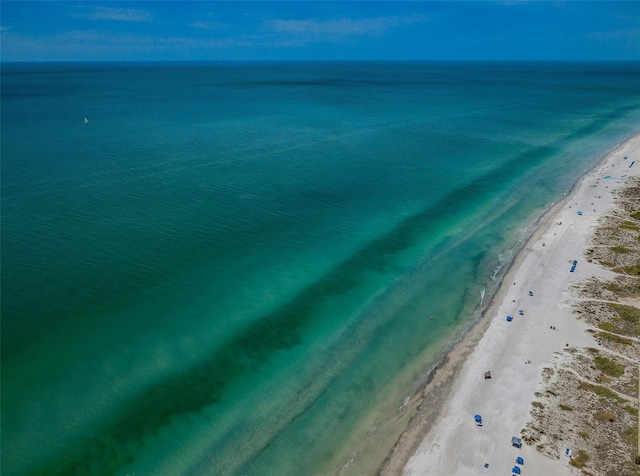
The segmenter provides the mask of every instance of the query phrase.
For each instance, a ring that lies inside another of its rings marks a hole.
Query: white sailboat
[[[88,122],[89,122],[87,117],[85,117],[84,120],[84,124],[88,124]]]

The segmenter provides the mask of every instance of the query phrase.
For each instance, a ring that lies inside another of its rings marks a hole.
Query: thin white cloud
[[[195,21],[189,25],[190,27],[195,28],[201,29],[218,30],[224,29],[226,28],[226,24],[218,22],[204,21]]]
[[[640,24],[640,17],[636,17],[629,15],[618,15],[616,18],[619,20],[628,22],[636,24]]]
[[[308,19],[296,20],[276,19],[267,21],[264,25],[266,29],[278,34],[296,38],[296,44],[310,42],[335,41],[351,36],[361,36],[365,35],[374,36],[381,35],[394,28],[427,22],[429,18],[425,15],[401,17],[394,16],[390,17],[380,17],[356,20],[345,18],[341,19],[320,21]]]
[[[381,35],[392,29],[428,21],[427,16],[394,16],[354,20],[342,19],[324,21],[308,20],[272,20],[263,26],[262,31],[256,34],[243,34],[233,37],[222,35],[193,36],[183,35],[157,37],[92,29],[75,30],[39,37],[23,35],[7,30],[2,30],[3,60],[12,61],[49,61],[64,60],[79,61],[96,60],[100,61],[109,60],[161,59],[165,58],[186,59],[226,58],[231,50],[248,51],[254,48],[297,48],[313,42],[331,42],[344,40],[356,36],[372,36]],[[85,18],[125,21],[148,21],[152,17],[142,10],[86,8],[75,12]],[[228,30],[228,25],[204,20],[190,24],[192,28],[207,30]]]
[[[270,26],[274,31],[282,33],[305,34],[325,35],[334,36],[344,36],[368,34],[378,34],[388,29],[388,22],[382,19],[371,19],[359,20],[341,19],[318,22],[313,20],[274,20],[270,22]]]
[[[616,40],[623,40],[630,43],[630,45],[635,44],[637,45],[640,40],[640,29],[634,29],[624,29],[612,31],[600,32],[593,32],[586,36],[592,39],[595,39],[599,41]]]
[[[156,37],[141,35],[116,33],[94,30],[75,30],[60,34],[39,38],[3,31],[1,35],[3,47],[2,59],[6,61],[90,61],[135,60],[143,57],[149,59],[161,59],[169,57],[176,59],[201,59],[209,56],[213,58],[219,57],[221,52],[233,47],[251,46],[253,42],[249,39],[240,40],[232,38],[197,38],[180,36]]]
[[[80,7],[82,10],[72,14],[76,18],[92,20],[106,20],[113,21],[136,22],[144,22],[153,20],[153,16],[150,11],[138,9],[120,8],[116,8],[100,6],[94,6],[90,8]]]

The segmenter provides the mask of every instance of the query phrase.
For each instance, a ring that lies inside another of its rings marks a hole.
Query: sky
[[[321,1],[84,1],[80,0],[38,1],[1,0],[0,5],[0,58],[2,62],[23,61],[182,61],[327,60],[543,60],[560,61],[625,60],[640,61],[640,1],[532,1],[518,0],[496,1],[357,1],[343,2]]]

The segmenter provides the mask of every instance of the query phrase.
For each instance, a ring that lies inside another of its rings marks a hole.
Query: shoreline
[[[522,294],[522,284],[532,280],[541,281],[542,274],[528,263],[532,256],[551,250],[542,239],[552,242],[560,216],[577,214],[571,204],[583,195],[590,197],[604,176],[604,168],[623,173],[637,175],[637,170],[623,170],[640,153],[640,134],[636,134],[620,144],[580,178],[562,200],[554,204],[535,221],[535,229],[513,258],[486,310],[482,311],[481,318],[452,348],[434,368],[420,391],[415,394],[407,406],[412,415],[401,434],[377,470],[377,474],[461,474],[465,471],[474,474],[483,466],[465,467],[465,463],[457,461],[459,455],[473,453],[473,447],[463,449],[460,445],[465,442],[461,431],[472,432],[477,429],[465,419],[469,417],[453,404],[451,400],[467,404],[475,391],[474,384],[485,391],[487,386],[479,379],[471,384],[465,380],[473,363],[496,352],[487,348],[487,341],[504,346],[509,338],[514,338],[504,333],[506,327],[499,318],[503,312],[517,313],[517,309],[506,311],[517,303],[529,304]],[[563,322],[562,327],[574,331],[558,333],[552,337],[561,337],[583,343],[588,336],[572,336],[581,328],[575,317],[565,315],[572,310],[566,306],[557,313],[551,308],[560,305],[567,299],[548,301],[546,312],[558,316],[548,316],[545,321],[571,318],[573,326]],[[620,180],[612,180],[599,188],[598,207],[591,213],[587,213],[589,231],[601,215],[613,206],[612,190],[623,186]],[[543,363],[550,364],[554,352],[552,351],[526,368],[526,374],[537,381]],[[574,258],[584,265],[584,248],[588,233],[575,234],[579,240],[571,246],[580,249]],[[565,298],[567,276],[563,272],[550,286],[556,288],[560,298]],[[551,469],[558,472],[559,467],[551,460],[543,461],[533,455],[528,455],[529,459],[536,459],[540,470]],[[521,426],[512,430],[513,436],[519,436],[519,432],[529,415],[528,409],[518,413]],[[510,323],[511,330],[517,327],[519,321],[528,321],[528,311],[524,317],[515,314],[514,322]],[[518,395],[528,406],[533,397],[534,389],[526,395]],[[506,443],[501,441],[501,453],[511,449],[508,437]],[[494,399],[488,393],[480,406]],[[637,154],[624,163],[623,155]],[[493,380],[485,382],[496,388],[496,375]],[[521,344],[515,335],[516,341],[508,344],[517,346]],[[587,278],[581,271],[573,275]],[[602,275],[592,269],[590,275]],[[498,466],[491,465],[492,473]],[[427,401],[429,405],[424,408],[422,404]],[[509,464],[513,463],[512,458],[507,458]],[[523,370],[519,362],[516,368]],[[491,329],[500,326],[497,330]]]

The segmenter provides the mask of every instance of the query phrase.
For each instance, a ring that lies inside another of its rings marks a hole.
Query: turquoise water
[[[531,231],[531,224],[609,150],[640,130],[640,63],[326,63],[124,64],[2,64],[2,473],[21,474],[330,474],[347,461],[366,435],[374,442],[388,437],[382,421],[401,406],[453,340],[478,317],[483,295],[486,304],[519,244]]]

